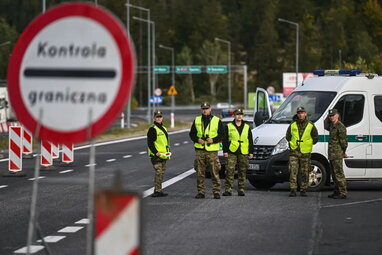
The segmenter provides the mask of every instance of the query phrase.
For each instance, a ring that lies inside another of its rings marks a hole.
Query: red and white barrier
[[[126,194],[113,194],[101,193],[96,196],[95,203],[96,207],[95,242],[95,247],[96,255],[105,255],[109,254],[118,255],[134,254],[135,255],[139,253],[140,235],[140,201],[137,196]]]
[[[72,163],[74,160],[73,144],[69,145],[62,144],[62,162],[67,163]]]
[[[23,144],[22,137],[22,127],[18,126],[10,126],[9,133],[9,171],[14,172],[18,172],[22,170],[22,148]]]
[[[2,122],[4,123],[0,123],[0,133],[4,133],[5,131],[5,133],[9,131],[9,127],[12,126],[19,126],[19,122]]]
[[[42,141],[41,144],[41,151],[40,164],[45,167],[47,167],[52,166],[53,162],[52,153],[52,147],[50,142],[46,141]]]
[[[28,155],[30,155],[32,152],[33,151],[32,146],[33,142],[32,135],[29,131],[24,128],[23,129],[23,154]]]
[[[51,143],[52,149],[52,158],[55,159],[59,158],[59,144],[55,143]]]

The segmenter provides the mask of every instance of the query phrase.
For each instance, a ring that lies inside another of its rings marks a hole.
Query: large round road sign
[[[75,143],[84,141],[97,135],[109,126],[124,107],[133,83],[135,65],[133,49],[125,30],[118,20],[104,10],[89,4],[78,3],[61,5],[50,10],[36,18],[24,31],[14,47],[8,68],[8,83],[10,100],[17,117],[22,124],[41,139],[59,143]]]

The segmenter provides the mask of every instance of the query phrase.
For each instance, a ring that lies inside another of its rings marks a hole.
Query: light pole
[[[222,42],[227,44],[228,48],[228,96],[229,110],[231,107],[231,42],[227,40],[224,40],[219,38],[215,38],[215,42],[216,41]]]
[[[152,26],[152,62],[153,68],[149,69],[148,71],[149,73],[152,72],[152,92],[154,92],[155,88],[156,81],[155,68],[156,64],[155,51],[155,22],[147,19],[143,19],[135,16],[133,16],[133,19],[136,20],[143,22],[145,22]],[[153,108],[153,113],[155,110],[155,99],[154,97]]]
[[[175,61],[174,48],[172,47],[168,47],[160,44],[159,47],[168,50],[170,50],[172,55],[172,65],[171,69],[172,75],[172,86],[176,87],[175,84]],[[171,128],[174,128],[175,126],[174,120],[175,102],[175,96],[173,93],[171,96]]]
[[[298,85],[298,70],[299,52],[299,25],[298,23],[287,20],[280,18],[278,18],[278,21],[287,23],[296,26],[296,88]]]

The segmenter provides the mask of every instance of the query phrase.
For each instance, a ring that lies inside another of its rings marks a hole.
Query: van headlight
[[[282,138],[274,148],[271,154],[272,155],[278,154],[283,152],[287,150],[289,147],[288,141],[287,141],[285,137],[283,138]]]

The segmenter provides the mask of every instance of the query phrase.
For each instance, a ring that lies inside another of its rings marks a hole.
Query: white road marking
[[[76,222],[74,223],[76,224],[89,224],[89,220],[86,218],[80,220]]]
[[[115,159],[110,159],[106,160],[106,162],[113,162],[117,160]]]
[[[74,233],[82,229],[84,227],[70,226],[57,231],[57,232],[62,233]]]
[[[183,144],[188,144],[189,142],[188,141],[184,141]]]
[[[2,185],[1,184],[0,189],[2,188],[5,188],[9,186],[7,185]]]
[[[187,177],[195,172],[194,168],[193,168],[189,170],[162,183],[162,188],[165,188]],[[143,196],[144,198],[150,195],[154,192],[154,187],[153,187],[149,189],[145,191],[144,190]]]
[[[85,165],[85,167],[89,167],[92,166],[92,164],[89,164]],[[93,166],[94,166],[98,165],[96,164],[97,163],[93,164]]]
[[[43,249],[44,249],[44,246],[38,245],[31,245],[30,248],[30,253],[33,253],[31,254],[38,252]],[[27,247],[24,247],[19,249],[15,251],[13,252],[15,253],[22,254],[26,254],[27,252]]]
[[[41,179],[46,178],[45,176],[40,176],[36,179]],[[27,180],[31,180],[31,181],[35,180],[35,178],[30,178]]]
[[[138,153],[142,155],[148,153],[146,151],[142,151]]]
[[[55,243],[65,238],[67,236],[46,236],[45,238],[44,236],[44,241],[48,243]],[[39,242],[39,243],[43,241],[41,239],[36,241]]]
[[[179,143],[175,143],[174,146],[179,146],[181,144]]]
[[[71,169],[67,169],[69,170],[65,170],[58,172],[61,174],[72,172],[75,170]]]
[[[133,156],[131,155],[127,155],[123,156],[123,158],[129,158]]]
[[[354,202],[339,204],[323,206],[320,208],[328,208],[344,206],[354,205],[358,204],[362,204],[376,202],[382,201],[382,198],[380,198],[378,199],[366,200],[362,201]]]

